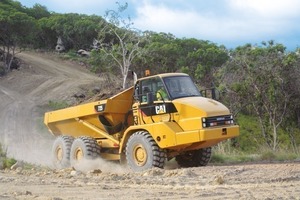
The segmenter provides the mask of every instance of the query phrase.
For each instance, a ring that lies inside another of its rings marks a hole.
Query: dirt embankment
[[[0,199],[33,199],[44,200],[77,199],[184,199],[300,199],[300,163],[264,164],[257,164],[229,166],[210,166],[199,168],[177,169],[175,163],[170,162],[165,169],[153,169],[140,173],[134,173],[127,171],[119,165],[98,160],[96,166],[101,170],[96,170],[85,173],[76,172],[71,169],[60,170],[42,169],[38,168],[26,170],[21,167],[11,170],[0,170]],[[25,52],[18,55],[26,64],[20,70],[14,71],[7,76],[0,78],[0,140],[7,148],[8,155],[17,159],[38,164],[44,166],[50,165],[49,157],[53,138],[42,125],[44,109],[49,100],[72,100],[74,94],[91,87],[97,87],[101,89],[102,79],[92,74],[82,67],[46,54]]]
[[[1,142],[5,147],[9,156],[31,162],[47,164],[48,160],[47,156],[52,144],[48,141],[53,139],[43,125],[43,115],[45,106],[50,101],[72,101],[72,96],[81,90],[101,85],[104,82],[98,77],[82,67],[71,62],[60,60],[58,56],[31,52],[24,52],[17,55],[18,58],[22,59],[22,66],[20,70],[16,70],[4,77],[0,78],[0,138]]]

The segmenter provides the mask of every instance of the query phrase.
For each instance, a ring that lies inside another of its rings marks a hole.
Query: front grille
[[[221,126],[234,124],[233,116],[231,115],[222,115],[224,116],[220,116],[208,117],[202,118],[202,124],[203,128],[218,126]]]

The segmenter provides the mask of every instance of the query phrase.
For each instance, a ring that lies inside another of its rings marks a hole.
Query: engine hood
[[[173,100],[173,102],[176,108],[180,113],[184,113],[189,115],[189,117],[198,117],[199,115],[205,117],[215,116],[226,115],[230,114],[229,110],[226,106],[219,102],[212,99],[207,98],[203,97],[189,97],[187,98],[182,98]]]

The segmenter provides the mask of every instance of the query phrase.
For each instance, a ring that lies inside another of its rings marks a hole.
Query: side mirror
[[[220,98],[220,93],[216,88],[212,88],[210,89],[205,89],[200,91],[200,92],[204,97],[209,98],[216,100],[219,100]]]
[[[220,91],[214,88],[213,87],[213,92],[212,90],[213,95],[213,99],[219,101],[220,99]]]
[[[215,88],[212,88],[211,91],[212,95],[212,99],[216,100],[216,92]]]

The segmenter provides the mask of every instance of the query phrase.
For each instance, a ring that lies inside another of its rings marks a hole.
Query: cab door
[[[159,77],[153,77],[148,79],[144,79],[138,82],[135,89],[135,96],[136,102],[135,100],[134,108],[135,124],[149,124],[161,122],[166,121],[170,121],[173,119],[173,115],[171,115],[176,109],[172,103],[169,99],[169,95],[163,82]],[[162,90],[166,91],[166,95],[162,95]],[[162,99],[158,97],[164,96]]]

